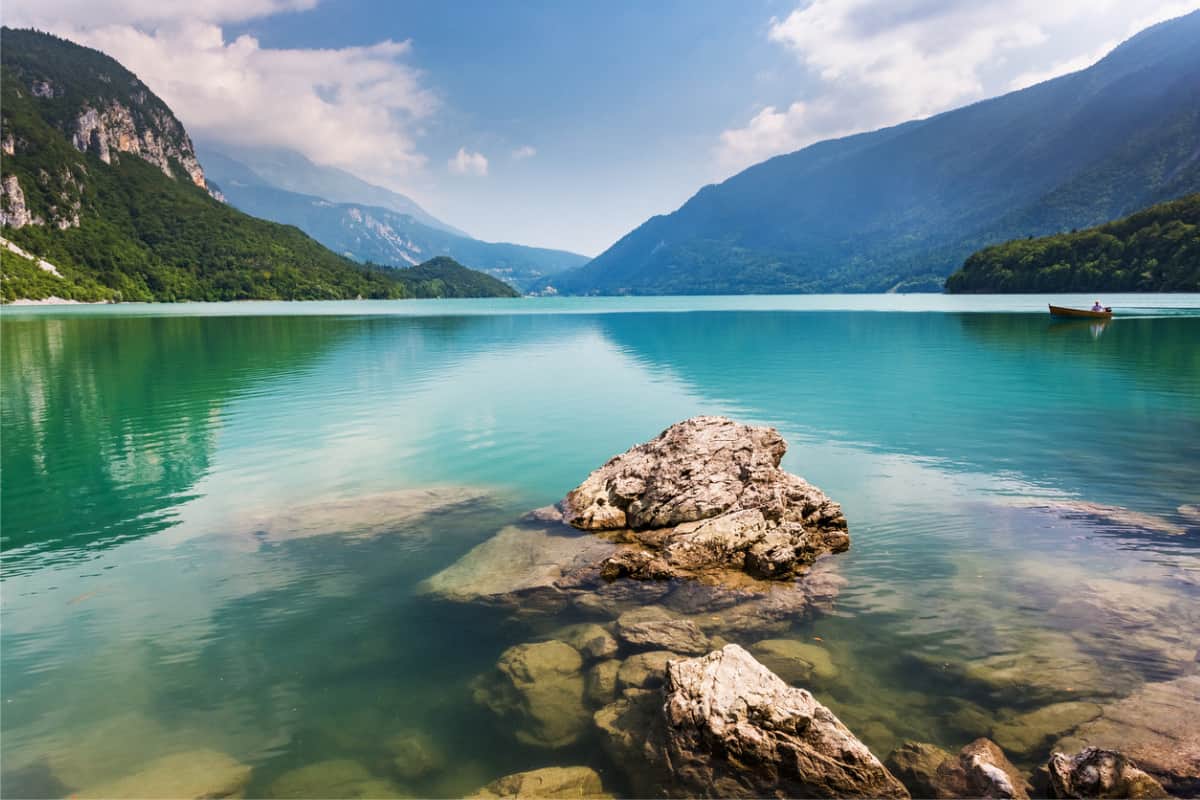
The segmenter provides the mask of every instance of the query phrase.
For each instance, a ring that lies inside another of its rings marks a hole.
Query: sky
[[[1200,8],[1200,0],[657,0],[475,1],[375,0],[6,0],[0,17],[6,25],[44,29],[105,51],[131,69],[172,107],[194,138],[207,142],[288,148],[414,198],[440,219],[483,239],[561,248],[594,256],[652,215],[672,212],[705,184],[718,182],[754,163],[819,141],[931,115],[1086,67],[1138,29]]]

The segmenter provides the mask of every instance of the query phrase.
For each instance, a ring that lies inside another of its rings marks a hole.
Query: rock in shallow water
[[[934,745],[921,742],[906,742],[889,755],[887,765],[915,797],[937,798],[941,800],[964,797],[991,798],[1013,798],[1017,800],[1028,800],[1030,787],[1023,775],[1015,768],[996,744],[988,739],[980,738],[963,747],[956,756]]]
[[[199,750],[173,754],[153,760],[135,773],[105,784],[87,788],[71,796],[82,798],[181,798],[189,799],[239,797],[249,780],[252,768],[226,754],[211,750]]]
[[[514,721],[517,739],[528,744],[551,748],[561,747],[574,743],[588,726],[591,717],[585,706],[585,681],[583,673],[583,660],[579,652],[565,642],[550,641],[513,646],[504,652],[497,663],[495,672],[484,677],[475,684],[475,699],[496,713]]]
[[[1196,723],[1200,710],[1200,675],[1192,675],[1165,682],[1147,684],[1127,698],[1103,706],[1099,717],[1084,724],[1056,744],[1055,751],[1071,753],[1089,747],[1118,751],[1134,761],[1140,769],[1155,777],[1169,793],[1179,796],[1194,796],[1200,794],[1200,726]]]
[[[907,797],[907,792],[858,739],[806,690],[789,687],[739,646],[730,644],[705,656],[687,659],[665,654],[667,682],[659,689],[626,688],[619,699],[596,712],[594,720],[610,757],[624,772],[636,796],[773,797]]]
[[[846,522],[839,505],[805,481],[778,468],[788,445],[774,428],[742,425],[723,417],[702,416],[675,424],[653,439],[610,460],[569,493],[562,503],[564,521],[577,528],[594,531],[631,531],[629,538],[644,546],[641,551],[623,551],[611,557],[605,576],[653,579],[691,575],[723,569],[744,570],[760,578],[781,579],[793,577],[823,553],[844,551],[849,545]]]
[[[539,797],[548,800],[569,800],[573,798],[583,800],[608,798],[612,796],[604,791],[599,775],[592,768],[577,766],[573,767],[550,767],[509,775],[496,780],[469,796],[473,800],[491,800],[495,798],[514,798],[518,800],[532,800]]]
[[[625,611],[659,601],[681,613],[702,615],[693,620],[705,633],[731,629],[766,629],[782,619],[795,620],[835,598],[843,581],[816,559],[848,548],[849,539],[840,506],[803,480],[778,469],[786,445],[774,429],[741,425],[722,417],[698,417],[674,425],[656,439],[620,455],[596,471],[557,508],[540,509],[502,531],[423,584],[424,591],[458,602],[482,602],[512,609],[518,613],[556,612],[567,606],[613,619]],[[688,644],[682,652],[703,652],[699,644]],[[698,589],[689,593],[680,587],[690,584]]]
[[[751,653],[765,666],[787,682],[794,684],[807,682],[814,678],[825,681],[835,678],[838,673],[827,650],[819,645],[788,639],[766,639],[755,643],[750,648]]]
[[[659,607],[645,607],[622,613],[616,623],[617,634],[622,643],[634,650],[668,650],[678,653],[696,655],[708,652],[709,648],[708,638],[693,621],[675,617]]]
[[[1149,775],[1136,767],[1134,763],[1118,752],[1096,748],[1088,748],[1073,756],[1057,752],[1052,755],[1047,766],[1052,792],[1055,798],[1164,798],[1168,796],[1159,782]]]
[[[396,785],[373,774],[358,762],[347,759],[333,759],[312,764],[284,773],[270,785],[270,796],[277,798],[390,798],[411,796]],[[178,795],[163,794],[159,797],[173,797]]]

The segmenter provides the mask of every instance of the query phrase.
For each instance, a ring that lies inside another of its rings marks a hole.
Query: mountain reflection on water
[[[395,793],[457,797],[503,774],[555,764],[591,764],[614,792],[629,790],[594,734],[561,751],[532,748],[472,698],[471,684],[507,648],[579,619],[510,619],[498,611],[436,602],[416,586],[529,509],[554,501],[608,457],[690,415],[713,412],[776,426],[792,444],[783,464],[844,503],[853,545],[836,563],[848,582],[831,614],[771,634],[822,644],[834,665],[809,685],[880,756],[907,737],[956,748],[976,736],[993,735],[1023,764],[1044,755],[1051,739],[1031,732],[1029,716],[1052,706],[1072,721],[1144,684],[1192,671],[1200,641],[1200,525],[1190,507],[1200,502],[1200,317],[1189,313],[1115,319],[1096,337],[1089,326],[1054,326],[1044,314],[722,309],[699,297],[690,313],[609,313],[616,301],[562,301],[544,313],[399,314],[290,307],[262,315],[122,312],[9,314],[2,320],[2,369],[4,781],[12,796],[54,796],[129,776],[159,754],[216,750],[253,767],[249,796],[318,790],[294,770],[334,761],[325,774],[364,774]],[[426,752],[420,772],[397,766],[397,741]]]

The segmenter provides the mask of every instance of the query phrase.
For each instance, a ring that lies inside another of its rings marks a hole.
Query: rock
[[[413,730],[389,736],[384,743],[385,749],[393,755],[391,765],[394,772],[403,779],[409,780],[419,778],[442,769],[445,765],[445,756],[429,736],[422,732]]]
[[[603,706],[614,701],[617,694],[617,686],[618,674],[622,661],[615,659],[609,659],[595,664],[588,672],[586,682],[586,698],[591,705],[598,707]]]
[[[679,654],[668,651],[651,651],[633,655],[622,662],[617,674],[616,682],[617,690],[634,689],[650,689],[660,687],[665,679],[668,661],[683,658]]]
[[[703,635],[712,629],[769,630],[782,620],[792,621],[817,608],[828,608],[842,585],[842,579],[817,561],[821,556],[846,550],[850,541],[840,506],[802,479],[778,469],[786,444],[774,429],[741,425],[721,417],[698,417],[674,425],[653,441],[636,447],[595,471],[558,506],[535,510],[470,551],[456,563],[424,582],[422,590],[458,602],[483,602],[509,608],[518,613],[557,612],[567,607],[609,618],[675,596],[674,612],[704,614],[704,618],[627,630],[626,645],[632,648],[663,648],[690,654],[705,653],[709,646]],[[690,593],[679,590],[685,582],[704,586],[704,590]]]
[[[667,650],[683,654],[698,655],[708,651],[708,639],[693,621],[676,618],[660,608],[651,606],[628,611],[619,617],[616,624],[617,635],[624,644],[635,650]]]
[[[1169,793],[1179,796],[1200,795],[1200,726],[1196,722],[1197,711],[1200,707],[1200,675],[1191,675],[1170,681],[1148,684],[1124,699],[1102,706],[1100,717],[1083,724],[1055,745],[1055,751],[1069,753],[1092,747],[1119,752],[1136,763],[1139,768],[1156,778]]]
[[[418,525],[423,519],[459,508],[467,508],[485,503],[490,498],[485,491],[465,486],[428,487],[352,496],[334,496],[321,498],[301,505],[260,509],[240,513],[231,524],[231,529],[245,532],[258,540],[280,541],[335,533],[348,538],[368,538],[414,528],[421,536],[432,536],[427,525]]]
[[[672,661],[667,669],[664,739],[665,762],[669,764],[673,789],[687,795],[727,797],[763,797],[767,796],[908,797],[906,789],[835,716],[806,690],[790,687],[739,646],[732,644],[700,658]]]
[[[548,800],[562,800],[596,798],[608,798],[612,796],[604,791],[600,777],[593,769],[581,766],[568,767],[551,767],[513,774],[496,780],[469,796],[485,800],[496,798],[514,798],[521,799],[544,798]]]
[[[584,704],[583,660],[578,651],[561,640],[517,645],[505,651],[497,663],[496,672],[478,681],[475,687],[475,699],[499,715],[513,719],[517,738],[524,743],[543,747],[556,748],[574,743],[588,726],[591,717]]]
[[[910,741],[904,743],[890,754],[885,765],[904,785],[914,797],[946,799],[964,797],[968,792],[965,773],[957,757],[933,744]]]
[[[750,652],[765,666],[784,680],[791,684],[805,683],[815,678],[819,680],[829,680],[836,677],[838,673],[827,650],[818,645],[790,639],[766,639],[751,645]]]
[[[572,597],[565,590],[582,582],[587,573],[599,579],[599,563],[621,547],[597,536],[581,534],[560,524],[552,528],[523,525],[506,527],[490,539],[475,547],[454,564],[426,580],[421,587],[423,591],[461,602],[480,602],[514,608],[528,608],[531,604],[542,610],[553,611],[561,609]]]
[[[995,743],[985,738],[980,738],[963,747],[956,756],[934,745],[921,742],[906,742],[889,755],[887,765],[915,797],[944,798],[975,797],[982,798],[1016,798],[1028,800],[1031,787]]]
[[[959,760],[965,774],[968,796],[988,798],[1014,798],[1018,800],[1028,800],[1030,787],[1028,782],[1006,757],[1002,750],[990,739],[980,738],[967,745],[960,751]]]
[[[618,643],[611,633],[602,626],[592,623],[586,623],[566,627],[556,632],[553,638],[564,641],[576,649],[588,660],[611,659],[618,653]]]
[[[1073,756],[1055,752],[1051,757],[1047,765],[1053,796],[1057,798],[1164,798],[1168,796],[1160,783],[1148,774],[1137,768],[1134,763],[1118,752],[1096,748],[1088,748]]]
[[[372,774],[360,763],[347,759],[338,759],[319,762],[284,773],[271,784],[269,792],[271,797],[280,798],[381,798],[410,796],[393,783]],[[157,797],[175,797],[179,795],[162,794]]]
[[[824,553],[841,552],[849,546],[846,522],[839,505],[803,480],[778,468],[787,444],[773,428],[740,425],[726,418],[702,416],[676,423],[650,442],[638,445],[596,470],[561,502],[563,520],[576,528],[593,531],[633,531],[631,539],[645,547],[640,551],[615,553],[603,569],[606,578],[654,579],[688,576],[720,570],[746,570],[759,578],[790,579]]]
[[[929,664],[968,685],[971,690],[989,692],[999,700],[1019,696],[1032,703],[1041,702],[1048,703],[1074,699],[1084,687],[1092,694],[1105,693],[1113,683],[1113,676],[1106,673],[1095,660],[1083,652],[1072,636],[1054,631],[1039,631],[1012,641],[1008,651],[959,664],[940,664],[930,659]]]
[[[155,759],[135,773],[123,778],[76,792],[72,796],[82,798],[174,798],[188,799],[240,797],[250,778],[252,768],[225,754],[210,749],[178,753]]]
[[[668,782],[668,774],[663,761],[662,739],[663,719],[663,697],[661,689],[653,690],[626,689],[620,699],[598,710],[593,718],[609,760],[623,771],[633,797],[661,797]]]
[[[1053,738],[1099,716],[1102,708],[1097,704],[1088,702],[1068,701],[1048,705],[1038,709],[1011,717],[992,727],[991,738],[1006,751],[1027,756],[1050,744]]]

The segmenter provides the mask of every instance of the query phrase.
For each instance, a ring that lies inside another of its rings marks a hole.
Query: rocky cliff
[[[105,164],[117,164],[125,154],[146,160],[174,180],[185,180],[206,189],[205,176],[184,127],[167,106],[132,73],[100,52],[80,47],[47,34],[7,29],[3,30],[3,130],[0,141],[5,160],[0,188],[0,225],[16,229],[28,225],[53,225],[61,229],[79,226],[88,177],[87,160],[46,145],[59,135],[80,154],[92,154]]]

